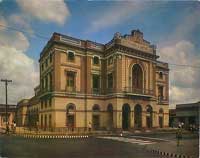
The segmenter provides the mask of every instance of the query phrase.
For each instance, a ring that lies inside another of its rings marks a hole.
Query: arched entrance
[[[113,127],[113,108],[112,104],[109,104],[107,108],[108,116],[108,130],[111,130]]]
[[[162,128],[163,128],[163,122],[164,118],[163,120],[164,116],[163,110],[162,107],[159,111],[159,127]]]
[[[71,103],[67,105],[66,110],[66,125],[70,130],[74,130],[75,126],[75,111],[76,109],[74,104]]]
[[[141,66],[139,64],[135,64],[132,68],[132,87],[134,90],[138,90],[138,91],[143,89],[143,72]]]
[[[147,105],[146,110],[146,124],[147,128],[152,128],[153,114],[153,110],[151,106],[149,105]]]
[[[92,118],[92,126],[94,130],[98,130],[100,127],[100,109],[99,105],[95,104],[92,109],[93,113]]]
[[[128,130],[130,127],[130,110],[131,112],[129,104],[124,104],[122,108],[122,126],[123,130]]]
[[[142,109],[141,105],[137,104],[134,109],[134,124],[135,128],[141,128],[142,126]]]

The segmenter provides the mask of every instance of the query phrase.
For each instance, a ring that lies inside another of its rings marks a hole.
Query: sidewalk
[[[147,146],[147,150],[153,152],[157,153],[161,155],[168,155],[170,157],[178,157],[183,158],[181,157],[195,158],[199,158],[198,153],[199,155],[199,144],[198,139],[191,139],[189,140],[181,140],[180,144],[178,147],[175,140],[168,142],[162,142],[150,145],[151,146]]]

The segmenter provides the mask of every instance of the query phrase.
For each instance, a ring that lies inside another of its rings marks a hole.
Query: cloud
[[[110,27],[116,25],[120,24],[132,17],[133,15],[134,14],[141,10],[145,8],[145,4],[144,6],[143,3],[135,2],[125,2],[123,3],[118,3],[118,5],[114,5],[113,7],[107,8],[108,9],[102,11],[99,15],[96,16],[94,20],[92,20],[88,30],[86,31],[89,33],[98,31],[102,29]]]
[[[56,23],[60,25],[63,25],[65,22],[70,13],[69,14],[69,10],[64,0],[48,1],[50,0],[17,0],[17,2],[20,7],[24,12],[26,14],[28,14],[42,21],[48,22],[52,22]]]
[[[163,39],[159,45],[163,45],[170,44],[183,40],[196,40],[196,38],[198,38],[197,34],[200,34],[200,10],[200,5],[194,5],[196,6],[192,8],[192,11],[190,7],[187,8],[187,13],[182,19],[178,19],[179,23],[178,24],[174,29],[173,27],[173,31],[170,33],[164,38]]]
[[[20,50],[20,51],[24,52],[28,49],[29,45],[29,41],[28,40],[24,34],[20,32],[9,32],[3,31],[5,32],[0,33],[0,44],[7,47],[12,47],[16,49],[16,50]]]
[[[195,45],[195,42],[198,37],[200,24],[200,15],[199,8],[200,10],[200,5],[196,5],[192,9],[189,7],[187,8],[188,13],[181,19],[179,21],[178,25],[174,28],[172,32],[167,35],[158,45],[159,47],[158,51],[158,55],[160,55],[162,61],[175,64],[182,65],[192,65],[200,67],[200,56],[198,46]],[[195,102],[200,101],[200,69],[198,68],[182,66],[176,66],[170,65],[170,107],[175,107],[176,104]]]
[[[38,71],[39,70],[38,65],[34,60],[27,56],[26,52],[30,45],[28,40],[24,34],[20,32],[11,31],[7,31],[6,29],[0,32],[0,77],[4,79],[5,78],[10,79],[13,81],[8,87],[8,103],[11,104],[16,104],[20,99],[30,97],[33,95],[33,89],[38,83],[39,74]],[[0,83],[0,103],[5,103],[5,88],[3,83]],[[4,18],[4,22],[9,23],[5,20]]]
[[[20,99],[28,97],[28,98],[32,96],[33,94],[33,90],[34,86],[36,86],[38,82],[38,73],[36,69],[37,66],[35,62],[25,54],[22,52],[18,50],[13,47],[5,46],[0,46],[0,74],[1,78],[4,78],[11,79],[13,82],[9,84],[8,94],[8,98],[9,104],[16,104]],[[0,89],[0,101],[1,103],[5,103],[5,95],[4,86],[1,82]]]
[[[1,16],[0,17],[0,25],[3,25],[1,26],[0,26],[0,31],[5,29],[5,27],[1,27],[3,26],[7,26],[7,23],[5,19]]]
[[[171,106],[173,106],[178,103],[195,102],[199,100],[200,100],[200,69],[192,67],[185,66],[183,67],[170,65],[170,98]],[[169,63],[173,63],[181,65],[193,65],[199,67],[200,67],[200,54],[196,55],[198,51],[194,44],[188,41],[183,40],[176,43],[164,46],[158,50],[158,54],[161,56],[161,60]]]

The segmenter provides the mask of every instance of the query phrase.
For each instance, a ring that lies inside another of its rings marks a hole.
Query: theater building
[[[156,47],[143,39],[143,33],[138,30],[133,30],[129,35],[121,35],[120,33],[116,33],[111,41],[106,44],[101,44],[87,40],[83,40],[64,35],[55,32],[42,51],[39,58],[40,68],[40,82],[39,86],[35,88],[35,95],[27,106],[27,110],[28,116],[34,116],[34,110],[38,116],[34,124],[38,124],[40,128],[45,129],[51,128],[55,129],[64,128],[87,129],[91,122],[92,130],[107,130],[118,129],[129,130],[145,128],[160,128],[168,126],[169,116],[168,105],[169,107],[169,73],[168,64],[158,61],[159,56],[156,53]]]

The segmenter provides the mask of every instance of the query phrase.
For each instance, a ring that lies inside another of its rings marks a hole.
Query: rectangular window
[[[50,88],[50,91],[52,91],[52,74],[51,73],[49,74],[50,86],[49,84]]]
[[[67,87],[75,87],[75,73],[73,72],[67,72]]]
[[[49,116],[49,128],[51,128],[52,123],[51,119],[52,121],[51,113]]]
[[[70,92],[73,91],[75,91],[76,86],[75,79],[75,72],[67,72],[67,85],[66,90]]]
[[[43,115],[41,115],[41,127],[43,127]]]
[[[52,61],[52,52],[50,55],[50,64]]]
[[[108,81],[107,84],[108,82],[108,87],[109,89],[113,88],[113,74],[111,73],[109,74],[108,75]]]
[[[50,97],[49,102],[49,107],[53,106],[52,105],[52,99]]]
[[[93,92],[95,93],[99,93],[100,89],[100,75],[96,74],[93,74]]]
[[[45,65],[47,68],[48,64],[48,57],[45,61]]]
[[[45,100],[45,108],[47,108],[47,100]]]
[[[158,89],[158,94],[159,100],[163,100],[163,86],[159,86]]]
[[[48,90],[48,76],[46,76],[45,79],[45,90]]]
[[[100,61],[99,63],[99,57],[95,56],[93,58],[93,64],[95,65],[99,65]]]
[[[112,56],[108,58],[108,65],[114,64],[113,63],[113,57]]]
[[[41,109],[43,109],[43,101],[41,99]]]

